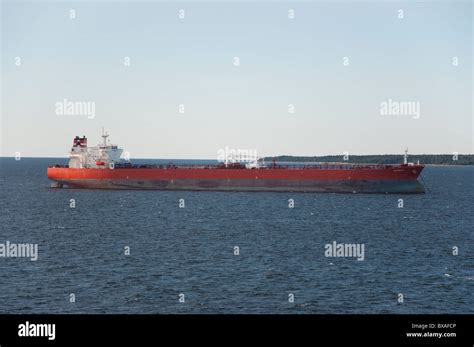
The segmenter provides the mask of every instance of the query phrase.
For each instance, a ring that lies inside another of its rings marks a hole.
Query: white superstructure
[[[84,135],[83,137],[76,136],[73,141],[73,146],[70,153],[69,168],[92,168],[113,169],[115,164],[125,162],[121,157],[123,150],[116,145],[110,144],[107,139],[109,135],[103,130],[102,133],[103,142],[95,147],[87,147],[87,139]]]

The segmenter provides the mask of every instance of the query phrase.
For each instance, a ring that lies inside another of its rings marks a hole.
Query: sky
[[[100,142],[101,128],[106,127],[112,141],[130,153],[131,158],[215,159],[219,150],[226,148],[255,150],[261,156],[279,155],[374,154],[402,153],[407,147],[410,153],[474,153],[472,100],[473,6],[471,1],[378,2],[374,1],[244,1],[141,2],[121,1],[55,2],[1,1],[1,81],[0,156],[14,156],[17,151],[24,157],[66,157],[75,135],[87,135],[90,146]],[[88,102],[96,108],[94,116],[75,109],[73,114],[61,114],[56,107],[65,100],[73,102]],[[414,106],[399,112],[393,107],[388,114],[381,112],[382,103]],[[295,18],[288,18],[292,9]]]

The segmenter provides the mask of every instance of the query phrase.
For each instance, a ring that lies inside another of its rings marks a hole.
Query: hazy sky
[[[23,156],[66,156],[75,135],[88,135],[90,145],[99,143],[102,125],[110,132],[112,141],[129,151],[132,158],[215,158],[221,148],[256,149],[261,156],[284,154],[301,155],[402,153],[407,146],[411,153],[473,153],[472,72],[472,2],[309,2],[117,2],[91,1],[86,3],[24,2],[3,1],[1,18],[2,102],[0,156],[12,156],[18,151]],[[95,102],[95,117],[57,114],[55,104],[64,100]],[[411,114],[381,114],[381,102],[413,102],[420,107],[419,118]],[[130,66],[124,66],[124,57],[130,57]],[[240,65],[234,67],[234,57],[239,57]],[[290,8],[294,10],[294,19],[288,18]],[[179,9],[184,9],[184,19],[179,18]],[[75,9],[75,18],[70,19],[71,9]],[[184,113],[179,112],[179,104],[184,104]],[[289,113],[289,104],[294,105],[294,113]]]

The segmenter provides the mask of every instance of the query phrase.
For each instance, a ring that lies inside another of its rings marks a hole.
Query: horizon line
[[[284,156],[293,157],[305,157],[309,158],[320,157],[335,157],[339,156],[343,157],[345,154],[336,154],[314,155],[297,155],[282,154],[278,155],[273,155],[263,156],[259,158],[280,157]],[[212,160],[219,161],[215,158],[210,159],[206,158],[165,158],[144,158],[137,157],[135,158],[131,158],[131,160],[208,160]],[[413,154],[408,154],[408,156],[432,155],[441,156],[453,156],[451,155],[465,156],[474,155],[474,153],[417,153]],[[21,156],[21,159],[69,159],[69,157],[45,156]],[[404,154],[349,154],[349,157],[370,156],[399,156],[403,157]],[[15,156],[0,156],[1,159],[15,159]]]

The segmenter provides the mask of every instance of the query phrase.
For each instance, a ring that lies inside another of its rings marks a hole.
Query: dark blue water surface
[[[430,192],[423,195],[373,195],[351,194],[185,192],[153,191],[109,191],[50,189],[46,173],[46,166],[60,161],[52,159],[24,159],[2,158],[1,162],[0,221],[0,242],[38,243],[39,257],[36,262],[23,258],[0,258],[0,313],[474,313],[474,239],[473,235],[474,167],[427,167],[422,175]],[[344,243],[364,243],[366,260],[360,262],[353,258],[326,258],[324,245],[333,241]],[[295,199],[295,208],[288,208],[288,199]],[[76,199],[76,209],[69,208],[70,199]],[[404,198],[404,208],[397,208],[399,198]],[[130,246],[131,255],[124,255],[124,246]],[[459,255],[453,255],[452,246],[459,246]],[[76,295],[76,303],[70,303],[70,292]],[[179,293],[185,294],[185,303],[179,303]],[[289,303],[289,293],[295,294],[295,303]],[[179,208],[179,199],[185,199],[185,208]],[[397,302],[399,293],[404,295],[404,303]],[[240,255],[234,255],[234,246],[239,246]]]

